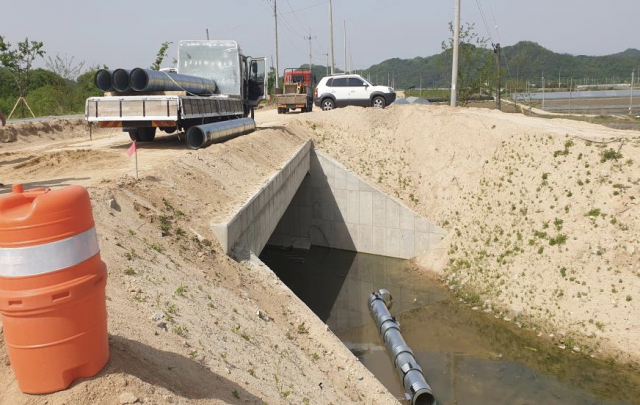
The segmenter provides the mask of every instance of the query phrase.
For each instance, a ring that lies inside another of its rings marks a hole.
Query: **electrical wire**
[[[286,0],[290,10],[299,26],[302,28],[303,32],[305,32],[309,30],[309,28],[304,26],[300,21],[297,16],[295,11],[293,11],[293,9],[289,0]]]
[[[497,22],[493,11],[492,4],[491,0],[489,0],[489,5],[491,14],[496,32],[497,37],[498,39],[498,43],[502,43],[502,42]],[[509,61],[508,56],[507,58],[506,52],[502,52],[501,54],[503,55],[507,69],[508,74],[510,79],[513,79],[510,68]]]
[[[495,44],[491,35],[486,19],[484,11],[481,4],[479,0],[475,0],[478,7],[480,14],[481,17],[486,30],[490,40],[493,46]]]
[[[302,11],[309,10],[309,9],[317,7],[324,4],[328,4],[330,2],[328,1],[324,1],[320,3],[318,3],[316,4],[308,7],[295,10],[290,11],[292,12],[281,13],[284,14],[289,14]]]

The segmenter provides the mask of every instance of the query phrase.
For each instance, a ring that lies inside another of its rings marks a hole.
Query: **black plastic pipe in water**
[[[192,149],[198,149],[209,145],[213,143],[217,143],[225,141],[232,138],[253,132],[256,127],[255,121],[250,118],[242,118],[191,127],[187,132],[186,137],[186,144]]]
[[[94,82],[96,87],[102,91],[106,92],[114,90],[112,83],[112,71],[105,69],[101,69],[96,72],[94,78]]]
[[[114,89],[118,92],[125,92],[131,90],[130,81],[130,69],[116,69],[112,75],[112,84]]]
[[[188,93],[198,95],[214,95],[217,87],[215,80],[192,76],[165,72],[139,68],[135,68],[130,73],[130,82],[131,88],[135,91],[144,92],[161,91],[185,91]]]
[[[391,294],[386,290],[382,289],[371,294],[368,301],[369,309],[398,373],[405,389],[407,399],[409,400],[411,405],[434,405],[436,401],[431,388],[425,379],[420,366],[415,359],[412,351],[405,341],[401,333],[399,325],[395,318],[391,316],[389,309],[391,308],[393,300]]]

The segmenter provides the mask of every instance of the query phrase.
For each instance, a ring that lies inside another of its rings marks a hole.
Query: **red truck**
[[[301,112],[311,112],[313,107],[313,92],[312,88],[313,82],[313,75],[311,69],[297,69],[289,68],[284,70],[284,80],[282,89],[277,89],[276,94],[276,102],[279,114],[283,114],[296,109],[300,108]]]

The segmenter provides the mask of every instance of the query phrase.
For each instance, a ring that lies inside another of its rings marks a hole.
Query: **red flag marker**
[[[137,146],[136,141],[133,141],[131,145],[127,150],[126,152],[128,156],[129,157],[130,157],[135,154],[136,166],[136,180],[138,177],[138,167],[137,150]]]
[[[129,157],[130,157],[135,153],[137,152],[137,148],[136,141],[133,141],[131,145],[127,150],[126,152],[128,156]]]

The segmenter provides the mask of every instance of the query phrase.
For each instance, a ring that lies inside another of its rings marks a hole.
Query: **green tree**
[[[268,90],[268,94],[273,97],[275,93],[275,88],[274,90],[275,84],[275,74],[276,76],[275,68],[271,67],[269,72],[268,75],[268,85],[267,83]]]
[[[163,42],[157,54],[155,62],[150,66],[151,71],[152,70],[160,70],[162,62],[163,62],[164,58],[168,56],[166,52],[169,47],[172,43],[173,42],[169,42],[165,41],[166,42]]]
[[[10,43],[6,42],[3,36],[0,36],[0,64],[9,71],[18,89],[20,97],[24,97],[27,95],[29,83],[29,77],[33,64],[37,57],[43,57],[45,53],[42,42],[34,41],[29,41],[28,37],[22,42],[18,42],[16,49],[13,49]],[[22,116],[25,117],[24,105],[22,103]]]
[[[460,105],[465,106],[471,101],[473,95],[481,93],[483,87],[495,80],[496,74],[493,68],[494,64],[494,56],[492,50],[488,49],[487,45],[489,41],[475,32],[475,24],[467,23],[460,27],[459,61],[457,82],[458,88],[458,94],[457,98]],[[447,42],[443,41],[441,45],[443,50],[441,61],[441,68],[445,77],[451,77],[451,63],[453,56],[453,52],[454,32],[453,25],[450,21],[449,26],[451,36]]]

